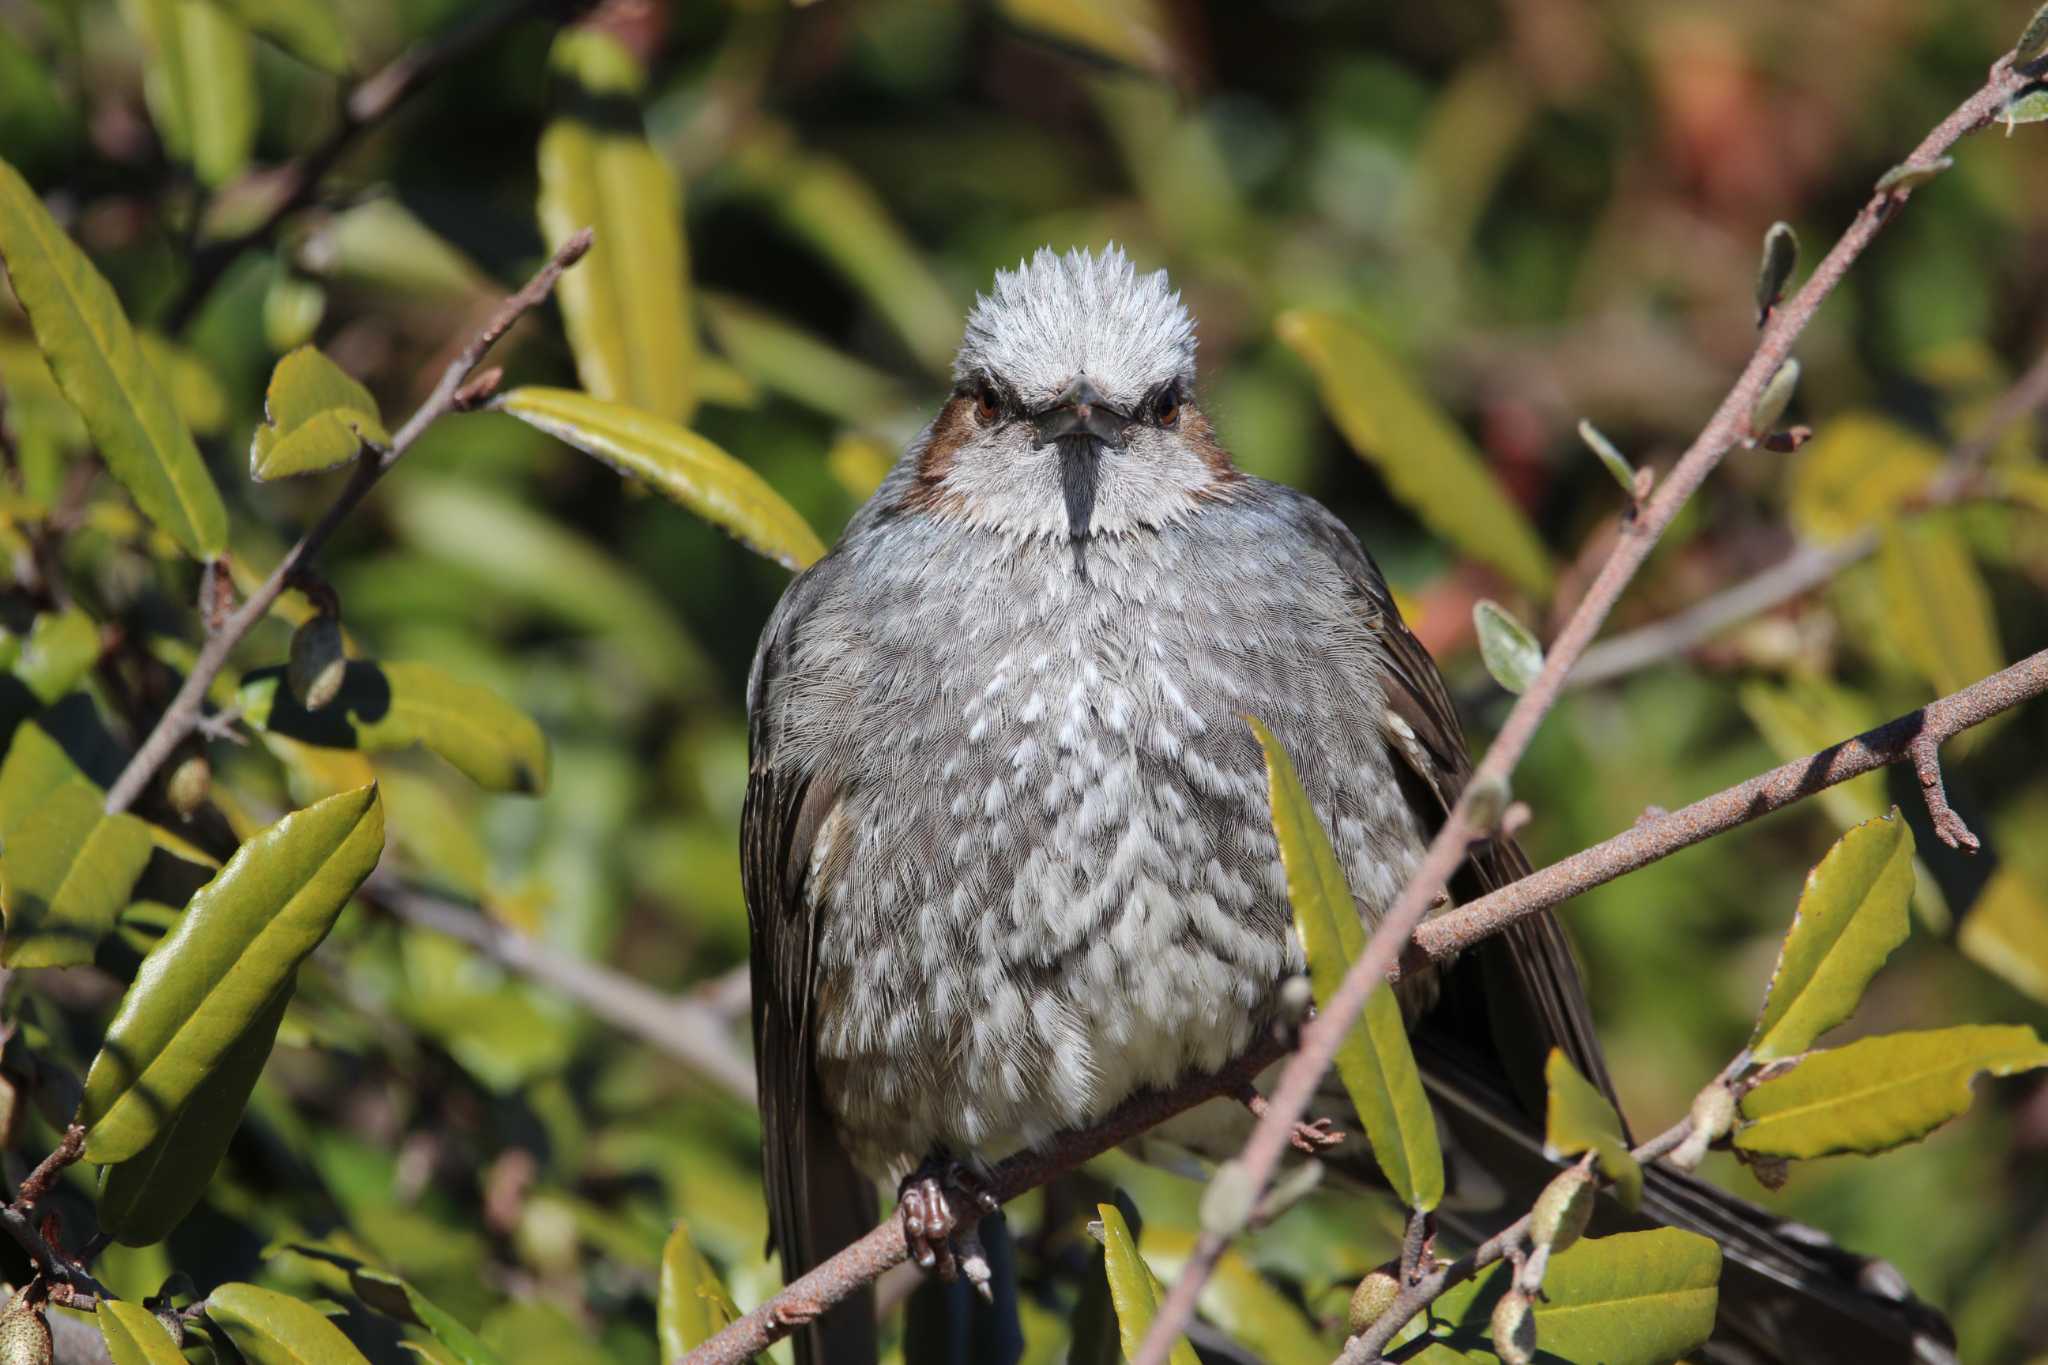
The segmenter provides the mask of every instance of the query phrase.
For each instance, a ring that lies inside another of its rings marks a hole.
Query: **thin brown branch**
[[[492,919],[477,910],[406,889],[378,875],[365,888],[366,899],[401,920],[459,940],[500,965],[576,1002],[598,1019],[680,1061],[749,1105],[756,1101],[753,1063],[731,1038],[730,1020],[692,997],[668,995],[599,964],[569,956]]]
[[[365,448],[348,483],[316,524],[286,553],[272,572],[219,627],[211,630],[176,696],[108,792],[104,807],[109,814],[127,810],[179,743],[199,724],[208,689],[235,648],[269,610],[300,566],[309,563],[327,539],[381,477],[435,421],[454,410],[454,396],[493,344],[524,314],[546,299],[563,271],[574,265],[589,249],[593,233],[587,228],[571,236],[540,271],[519,290],[505,299],[480,331],[449,364],[431,393],[381,451]]]
[[[65,1255],[45,1236],[33,1213],[63,1170],[80,1160],[87,1130],[75,1124],[68,1127],[58,1146],[23,1180],[14,1199],[0,1208],[0,1226],[16,1241],[46,1281],[64,1291],[60,1301],[68,1302],[74,1296],[106,1297],[108,1292],[80,1263]]]
[[[1713,417],[1617,537],[1614,551],[1548,651],[1540,674],[1518,701],[1406,885],[1321,1013],[1308,1023],[1271,1096],[1271,1110],[1256,1126],[1240,1158],[1257,1190],[1264,1191],[1340,1042],[1359,1016],[1371,991],[1381,986],[1432,903],[1464,860],[1468,843],[1477,831],[1470,817],[1471,792],[1503,786],[1614,605],[1675,516],[1732,447],[1745,439],[1758,398],[1824,302],[1912,191],[1891,190],[1873,195],[1801,290],[1774,314],[1749,362]],[[1197,1300],[1229,1239],[1205,1230],[1162,1304],[1133,1365],[1164,1365],[1170,1345],[1191,1321]],[[2004,58],[1993,64],[1985,84],[1924,138],[1906,161],[1915,166],[1931,165],[1964,136],[1989,124],[2021,82]]]
[[[1560,904],[1581,893],[1855,777],[1895,763],[1915,761],[1963,731],[2048,692],[2048,651],[2042,651],[1951,695],[1873,729],[1669,813],[1659,813],[1606,840],[1426,922],[1415,933],[1416,946],[1432,960],[1451,957],[1524,916]],[[1939,829],[1947,806],[1930,799],[1930,814]]]
[[[82,1153],[87,1131],[82,1125],[72,1124],[67,1129],[58,1146],[24,1179],[17,1192],[15,1202],[23,1211],[31,1211],[43,1198],[62,1171],[78,1161]]]
[[[336,125],[323,140],[302,155],[277,167],[253,173],[232,192],[244,192],[261,185],[271,197],[271,205],[258,222],[232,237],[203,244],[195,255],[192,270],[166,315],[165,330],[175,333],[187,324],[228,267],[248,249],[268,241],[287,217],[311,202],[322,180],[365,132],[380,123],[414,93],[442,73],[454,67],[518,21],[551,8],[565,8],[554,0],[520,0],[471,18],[447,34],[420,42],[350,89],[341,100]]]

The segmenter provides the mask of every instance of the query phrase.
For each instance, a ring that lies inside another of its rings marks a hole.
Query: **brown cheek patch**
[[[1207,497],[1226,496],[1229,485],[1240,482],[1244,476],[1236,467],[1229,454],[1216,438],[1212,427],[1205,415],[1190,404],[1183,404],[1179,422],[1182,438],[1189,448],[1194,451],[1212,476],[1212,482],[1198,494]]]
[[[961,448],[976,430],[975,399],[957,394],[942,409],[933,425],[930,437],[919,457],[916,480],[904,496],[902,505],[906,510],[938,511],[950,500],[942,488]]]

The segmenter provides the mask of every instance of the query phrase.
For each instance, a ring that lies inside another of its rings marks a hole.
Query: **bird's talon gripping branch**
[[[974,1227],[981,1217],[996,1210],[1000,1203],[974,1172],[958,1161],[925,1164],[905,1179],[899,1191],[899,1211],[909,1255],[916,1264],[950,1282],[964,1269],[977,1291],[987,1296],[988,1263]],[[955,1197],[970,1201],[975,1212],[964,1217],[956,1210]]]
[[[1340,1144],[1347,1135],[1341,1130],[1335,1129],[1330,1118],[1297,1121],[1290,1136],[1291,1143],[1296,1150],[1311,1155],[1318,1155]],[[1237,1097],[1255,1118],[1263,1118],[1269,1106],[1269,1100],[1254,1087],[1246,1085]]]

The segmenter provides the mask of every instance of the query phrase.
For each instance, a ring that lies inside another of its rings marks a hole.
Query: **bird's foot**
[[[1296,1121],[1290,1135],[1290,1143],[1296,1150],[1309,1155],[1318,1155],[1342,1143],[1347,1134],[1335,1128],[1330,1118]],[[1263,1119],[1269,1108],[1269,1101],[1254,1087],[1247,1085],[1237,1097],[1256,1118]]]
[[[906,1178],[899,1190],[899,1214],[910,1256],[919,1266],[950,1282],[963,1273],[978,1293],[989,1298],[991,1271],[976,1228],[981,1217],[996,1210],[999,1204],[976,1174],[957,1161],[928,1162]]]

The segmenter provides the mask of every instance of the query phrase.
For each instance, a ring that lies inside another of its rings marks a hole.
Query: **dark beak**
[[[1107,405],[1087,378],[1080,377],[1049,407],[1040,411],[1033,419],[1039,446],[1065,437],[1088,436],[1110,447],[1121,447],[1130,421],[1130,416]]]

